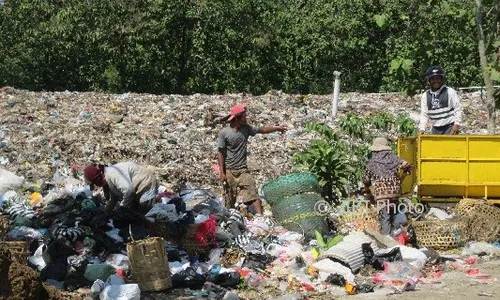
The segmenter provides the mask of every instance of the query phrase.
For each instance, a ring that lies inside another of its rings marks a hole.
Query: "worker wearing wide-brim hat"
[[[379,211],[381,230],[381,234],[390,234],[397,230],[401,221],[394,218],[398,212],[393,209],[388,208],[396,208],[401,192],[401,184],[404,176],[410,173],[412,168],[410,164],[396,155],[392,150],[388,143],[387,139],[380,137],[376,137],[369,149],[373,153],[367,164],[364,177],[365,191],[365,195],[376,204]],[[403,177],[398,174],[401,169],[403,170]],[[391,203],[395,205],[390,206]]]

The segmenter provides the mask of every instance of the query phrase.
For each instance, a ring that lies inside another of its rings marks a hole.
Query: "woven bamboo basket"
[[[320,193],[321,191],[318,181],[315,175],[310,173],[293,173],[288,175],[282,176],[264,185],[262,189],[264,196],[266,200],[271,206],[281,201],[285,198],[293,196],[297,194],[305,193],[309,192]]]
[[[132,242],[127,244],[127,252],[130,260],[131,270],[131,278],[136,282],[137,282],[141,291],[162,291],[172,287],[172,283],[167,254],[165,248],[165,244],[162,238],[154,237]]]
[[[417,241],[420,246],[436,250],[444,250],[457,248],[463,245],[467,241],[466,224],[463,220],[459,219],[455,220],[432,220],[416,221],[412,223],[415,230]]]
[[[9,215],[0,215],[0,241],[3,240],[4,236],[5,236],[9,229]]]
[[[470,240],[480,241],[493,242],[500,239],[500,209],[492,205],[489,205],[485,203],[477,203],[473,208],[469,210],[467,220],[467,230],[468,236]]]
[[[0,246],[4,245],[5,246],[9,249],[11,256],[12,261],[17,262],[21,264],[27,264],[28,256],[29,258],[28,245],[29,247],[28,242],[24,241],[2,241],[1,243],[0,241]]]
[[[470,211],[478,204],[485,204],[486,202],[482,200],[478,199],[469,199],[465,198],[467,199],[462,199],[453,209],[454,212],[459,216],[468,216]]]
[[[199,256],[208,255],[212,247],[213,238],[208,238],[208,242],[205,246],[197,242],[194,237],[198,229],[199,224],[188,224],[187,231],[183,238],[180,241],[180,246],[187,252],[189,256]]]
[[[378,232],[380,225],[378,214],[375,208],[374,209],[363,207],[357,211],[347,214],[341,214],[338,220],[338,224],[337,225],[340,230],[349,232],[354,231],[363,231],[366,229],[370,229]]]

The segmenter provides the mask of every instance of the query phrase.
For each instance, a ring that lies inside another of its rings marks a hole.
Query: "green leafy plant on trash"
[[[326,251],[340,242],[344,240],[342,235],[336,235],[338,236],[328,238],[326,241],[321,233],[317,231],[315,231],[315,235],[317,243],[319,250]]]
[[[395,116],[386,112],[378,112],[370,116],[360,117],[353,113],[341,116],[336,120],[339,130],[335,130],[326,124],[316,123],[310,123],[306,125],[306,130],[317,135],[310,142],[306,149],[295,154],[292,159],[294,171],[307,171],[316,175],[323,190],[323,196],[333,203],[339,203],[340,199],[356,193],[362,188],[362,180],[365,166],[371,154],[369,147],[376,136],[391,136],[404,137],[415,136],[417,132],[417,127],[414,121],[410,119],[408,115],[402,114]],[[396,151],[397,143],[391,143],[392,150]]]

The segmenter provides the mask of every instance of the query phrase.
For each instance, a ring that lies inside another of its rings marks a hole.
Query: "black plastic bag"
[[[275,260],[275,257],[272,256],[268,254],[258,254],[248,253],[242,266],[244,268],[255,269],[259,269],[264,270],[269,264]]]
[[[384,270],[384,262],[402,261],[402,255],[399,247],[394,248],[390,252],[380,255],[375,255],[373,250],[369,242],[362,244],[362,249],[365,259],[365,265],[372,265],[374,269],[379,270]]]
[[[85,278],[82,273],[78,272],[78,273],[69,274],[64,281],[64,285],[63,285],[65,290],[72,292],[80,288],[89,287],[91,287],[93,283]]]
[[[40,277],[42,281],[46,281],[48,279],[52,279],[58,281],[64,281],[66,277],[68,269],[67,263],[62,259],[58,259],[58,260],[51,264],[46,265],[46,266],[41,270]]]
[[[372,285],[368,284],[359,284],[361,285],[356,285],[356,289],[357,293],[367,293],[374,292],[374,289]]]
[[[240,274],[237,272],[229,272],[227,273],[223,273],[211,274],[207,277],[207,281],[226,288],[233,288],[237,286],[240,282]]]
[[[53,264],[60,260],[66,261],[69,256],[77,254],[70,243],[64,238],[57,238],[59,239],[54,239],[42,248],[42,258],[47,265]],[[54,279],[56,278],[51,278]]]
[[[173,288],[182,288],[201,289],[206,281],[206,276],[197,273],[192,267],[189,267],[184,270],[180,272],[173,275],[171,279],[172,279],[172,284]]]
[[[176,221],[167,223],[167,230],[169,237],[170,237],[174,239],[179,239],[183,237],[186,233],[188,224],[193,224],[195,219],[192,213],[188,212],[183,218]]]
[[[131,224],[146,226],[152,222],[146,219],[143,215],[131,209],[124,207],[120,206],[113,215],[113,223],[116,228],[124,228]]]
[[[186,212],[186,204],[184,200],[181,199],[183,198],[178,197],[172,198],[174,199],[169,200],[167,204],[174,204],[176,208],[176,211],[178,215],[182,214]]]
[[[327,277],[326,282],[334,285],[344,287],[346,282],[345,278],[341,275],[336,273],[337,274],[331,274]]]
[[[140,225],[130,225],[130,227],[125,227],[120,229],[119,232],[119,236],[123,238],[124,242],[127,243],[132,242],[132,240],[141,240],[146,238],[150,235],[146,228],[144,226]],[[132,233],[132,239],[130,235],[130,230]]]
[[[413,225],[409,225],[407,232],[408,238],[409,238],[408,243],[413,246],[416,247],[417,245],[417,237]]]

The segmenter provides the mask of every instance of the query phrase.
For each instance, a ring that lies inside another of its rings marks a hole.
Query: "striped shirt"
[[[428,120],[430,120],[433,127],[439,127],[451,124],[461,125],[462,119],[462,107],[457,92],[452,88],[443,85],[438,91],[434,92],[428,90],[422,94],[421,101],[421,113],[420,117],[419,130],[425,131]]]

